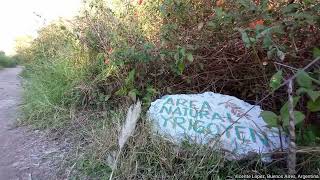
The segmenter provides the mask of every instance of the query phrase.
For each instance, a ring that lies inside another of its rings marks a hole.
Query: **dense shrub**
[[[0,52],[0,67],[15,67],[17,64],[16,60],[14,58],[7,56],[6,56],[4,52]]]
[[[320,3],[316,0],[301,1],[288,4],[288,1],[248,0],[215,1],[207,0],[141,0],[128,3],[117,0],[112,1],[113,5],[102,0],[85,1],[81,14],[71,21],[59,21],[40,30],[39,35],[32,43],[30,47],[20,51],[21,58],[27,63],[25,73],[26,83],[25,103],[23,107],[26,117],[24,122],[66,133],[66,129],[70,130],[72,135],[80,145],[85,154],[80,160],[78,169],[86,171],[89,176],[108,177],[110,169],[107,162],[108,155],[116,149],[116,138],[122,118],[121,113],[128,103],[142,98],[145,108],[156,98],[165,94],[182,93],[196,93],[211,91],[235,96],[253,104],[272,92],[261,104],[264,109],[278,112],[288,99],[284,87],[273,93],[269,80],[281,69],[281,77],[288,78],[319,56],[320,26]],[[139,126],[138,131],[135,135],[135,142],[130,142],[122,158],[122,164],[117,173],[118,178],[132,177],[137,179],[157,177],[167,179],[177,179],[178,175],[187,179],[217,179],[233,175],[232,171],[239,173],[277,173],[284,174],[286,170],[281,159],[268,167],[255,160],[248,162],[231,163],[204,147],[196,147],[199,156],[193,157],[194,147],[188,144],[177,150],[172,144],[156,138],[149,131],[149,124],[143,120]],[[316,154],[312,154],[312,159],[309,155],[301,157],[300,173],[315,173],[317,169]],[[306,108],[305,97],[302,97],[296,108],[307,114],[303,126],[307,127],[311,124],[317,124],[318,112],[311,112]],[[312,90],[319,92],[319,64],[317,63],[308,70],[315,83]],[[318,134],[308,133],[313,137],[307,145],[317,145]],[[301,136],[301,142],[306,142],[305,137]],[[73,160],[79,161],[79,156]]]
[[[266,0],[256,4],[250,1],[232,1],[217,5],[210,1],[199,1],[159,0],[157,1],[143,1],[140,5],[137,3],[129,4],[126,10],[114,12],[100,1],[91,1],[83,16],[76,25],[76,32],[80,34],[80,41],[96,52],[91,54],[90,59],[95,60],[104,57],[106,66],[101,70],[92,75],[100,77],[96,82],[105,93],[112,98],[118,99],[120,95],[134,94],[141,98],[151,88],[160,94],[171,93],[184,93],[209,91],[220,92],[233,95],[251,102],[261,99],[267,92],[269,79],[280,66],[272,64],[280,60],[277,54],[285,55],[282,61],[288,65],[300,68],[312,61],[312,49],[316,47],[319,40],[319,13],[319,5],[310,3],[294,4],[289,5],[282,3],[268,4]],[[263,104],[270,109],[277,109],[270,99]],[[255,27],[254,22],[260,22]],[[129,83],[131,78],[134,83]],[[106,76],[105,72],[109,72]]]

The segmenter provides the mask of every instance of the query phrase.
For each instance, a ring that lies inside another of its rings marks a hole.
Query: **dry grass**
[[[185,141],[179,145],[173,143],[165,139],[160,135],[153,133],[152,124],[143,116],[139,121],[134,135],[130,137],[128,142],[125,146],[119,160],[117,169],[114,175],[114,179],[224,179],[227,177],[233,177],[237,174],[286,174],[286,160],[285,156],[275,153],[274,156],[277,160],[271,163],[264,163],[259,161],[259,157],[254,157],[240,161],[230,161],[226,159],[224,153],[215,151],[209,147]],[[59,132],[59,137],[66,137],[71,138],[73,150],[66,160],[66,167],[74,167],[69,177],[84,179],[105,179],[109,178],[119,146],[118,145],[118,139],[122,124],[125,119],[126,107],[115,111],[103,112],[87,112],[74,119],[70,128],[63,132]],[[298,160],[297,169],[299,174],[317,174],[319,170],[319,163],[320,153],[306,149],[303,151],[298,151]]]

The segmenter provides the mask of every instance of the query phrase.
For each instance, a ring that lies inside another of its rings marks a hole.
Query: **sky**
[[[82,0],[0,0],[0,51],[5,51],[7,55],[12,55],[16,52],[14,51],[15,43],[15,39],[22,36],[26,35],[30,35],[35,37],[38,29],[47,24],[51,21],[60,18],[58,17],[68,18],[72,18],[72,16],[76,15],[80,8]],[[38,17],[39,14],[42,18]],[[46,20],[44,23],[44,19]]]

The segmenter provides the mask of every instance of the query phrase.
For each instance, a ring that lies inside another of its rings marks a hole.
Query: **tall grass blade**
[[[125,144],[130,136],[131,136],[134,131],[138,119],[139,119],[141,111],[141,102],[139,101],[135,104],[130,106],[127,113],[125,124],[123,125],[121,133],[118,141],[120,149],[122,149]]]
[[[118,142],[119,146],[119,150],[113,167],[112,171],[110,175],[109,180],[112,180],[114,172],[115,171],[117,167],[117,163],[123,148],[126,143],[131,135],[132,135],[135,129],[136,125],[141,113],[141,102],[139,101],[135,104],[130,106],[127,113],[126,120],[122,128],[119,138]]]

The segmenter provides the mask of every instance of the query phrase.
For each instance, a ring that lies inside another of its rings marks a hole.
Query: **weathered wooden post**
[[[294,109],[293,96],[292,98],[293,88],[293,80],[289,80],[288,85],[288,96],[289,102],[288,106],[289,114],[289,136],[290,140],[288,152],[288,159],[287,163],[288,171],[289,174],[296,174],[296,146],[295,139],[296,141],[295,132],[295,122]]]

